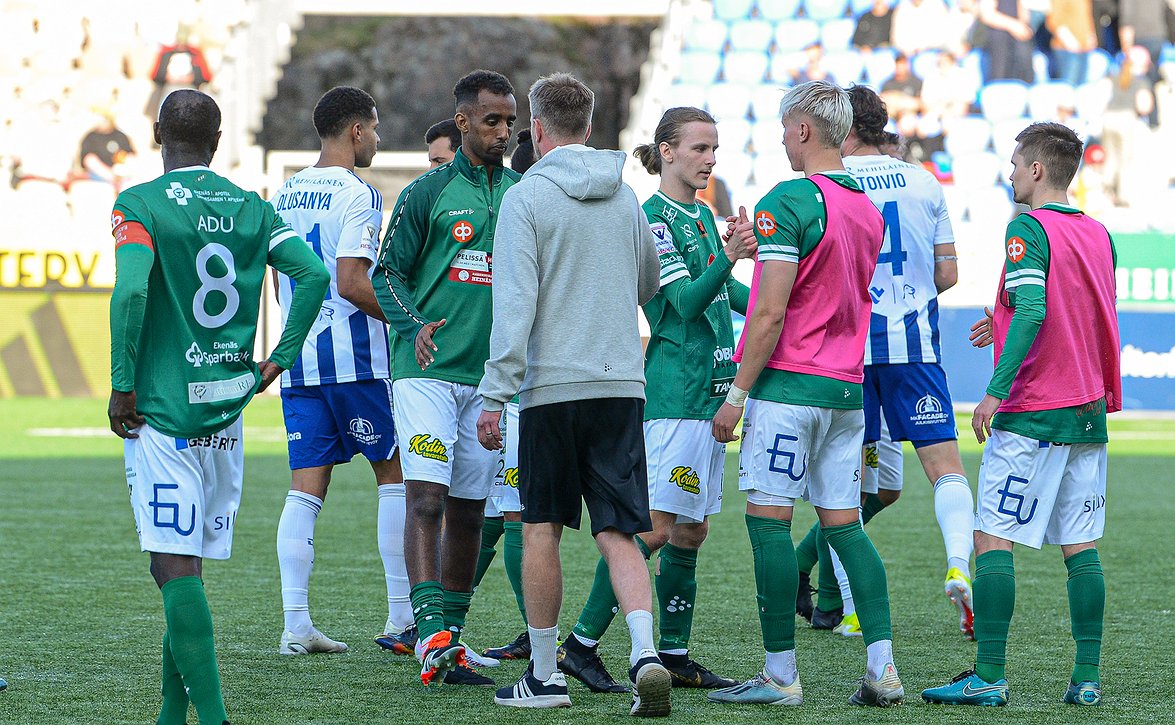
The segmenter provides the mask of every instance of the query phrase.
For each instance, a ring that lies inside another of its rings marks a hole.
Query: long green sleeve
[[[1015,294],[1015,309],[998,365],[995,370],[986,392],[991,395],[1002,400],[1007,398],[1014,380],[1045,319],[1045,290],[1043,286],[1031,285],[1018,287]]]
[[[719,291],[728,280],[733,264],[725,254],[716,254],[714,260],[697,279],[680,278],[664,286],[661,291],[670,305],[685,321],[695,321],[705,313]]]
[[[140,244],[125,244],[117,248],[115,255],[116,279],[110,303],[111,359],[111,372],[112,388],[120,392],[130,392],[134,390],[137,353],[145,315],[150,273],[154,265],[155,255],[150,247]]]
[[[377,300],[392,330],[404,340],[413,344],[421,327],[428,321],[418,309],[413,292],[408,286],[407,281],[425,244],[429,229],[427,215],[433,196],[423,192],[412,195],[419,179],[403,191],[392,216],[392,222],[385,236],[372,276],[372,281]]]
[[[732,310],[746,316],[749,303],[750,288],[730,276],[726,283],[730,305]]]
[[[286,370],[290,369],[300,352],[305,339],[316,319],[330,284],[330,275],[323,263],[301,238],[290,238],[282,242],[269,252],[268,264],[293,280],[294,286],[289,312],[284,329],[276,347],[270,355],[270,360]]]

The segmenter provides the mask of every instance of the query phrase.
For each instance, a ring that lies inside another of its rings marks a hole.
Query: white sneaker
[[[283,633],[279,648],[279,655],[300,655],[318,653],[342,653],[348,651],[348,647],[345,643],[333,640],[313,627],[307,635],[296,635],[288,630]]]
[[[471,666],[484,668],[487,667],[499,667],[501,664],[500,660],[482,656],[476,652],[477,651],[462,640],[460,643],[465,650],[466,658],[467,663]]]

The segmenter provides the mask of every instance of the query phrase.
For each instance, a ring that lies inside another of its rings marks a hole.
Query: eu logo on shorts
[[[796,473],[794,468],[796,460],[795,452],[784,450],[780,447],[781,442],[789,441],[794,442],[798,441],[798,437],[782,434],[777,434],[774,439],[773,446],[766,451],[770,456],[768,467],[770,471],[787,475],[793,481],[800,481],[806,473],[806,456],[804,457],[802,470]],[[785,461],[783,466],[776,465],[779,458]]]
[[[189,525],[185,530],[180,524],[180,509],[179,504],[172,502],[163,502],[159,499],[161,491],[177,490],[179,486],[173,483],[155,483],[153,489],[153,497],[149,504],[153,511],[153,523],[155,527],[174,529],[180,536],[188,536],[194,531],[195,525],[196,506],[192,504]]]
[[[1003,488],[999,489],[1000,501],[997,507],[998,512],[1014,517],[1018,524],[1025,525],[1031,521],[1037,508],[1038,499],[1034,498],[1026,516],[1022,516],[1025,497],[1021,494],[1011,493],[1010,488],[1013,481],[1019,484],[1029,484],[1028,479],[1010,475],[1009,474]],[[1009,502],[1015,504],[1013,508]]]

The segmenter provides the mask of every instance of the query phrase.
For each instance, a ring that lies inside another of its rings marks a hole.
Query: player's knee
[[[901,494],[900,490],[879,489],[877,493],[878,499],[887,507],[895,503],[899,498]]]
[[[408,497],[406,508],[407,515],[418,520],[430,522],[439,525],[441,520],[445,513],[445,500],[443,496],[435,496],[427,495],[416,495]]]
[[[672,527],[657,528],[653,531],[640,534],[639,537],[652,552],[658,550],[671,540],[671,531]]]
[[[670,540],[676,547],[687,549],[699,549],[707,537],[709,530],[709,520],[698,523],[683,523],[674,525]]]

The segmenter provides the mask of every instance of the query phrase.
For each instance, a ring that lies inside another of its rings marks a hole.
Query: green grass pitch
[[[1001,711],[926,706],[917,695],[923,687],[940,684],[972,663],[974,645],[963,640],[941,587],[945,565],[928,485],[911,451],[906,456],[906,491],[899,503],[870,524],[869,531],[887,565],[893,611],[895,656],[907,690],[907,704],[890,711],[860,711],[845,702],[864,666],[863,643],[810,629],[798,620],[798,659],[807,702],[797,710],[708,705],[703,692],[674,691],[674,722],[833,722],[972,723],[1166,722],[1171,720],[1173,631],[1172,613],[1170,469],[1175,453],[1175,421],[1112,419],[1108,533],[1102,546],[1108,593],[1103,667],[1104,705],[1092,713],[1060,704],[1073,654],[1060,551],[1017,549],[1017,608],[1008,649],[1012,704]],[[0,430],[0,675],[11,684],[0,696],[0,723],[152,723],[157,711],[162,621],[161,600],[137,544],[126,494],[120,443],[105,428],[104,401],[5,400]],[[376,497],[369,468],[360,461],[339,468],[316,532],[317,559],[311,586],[312,615],[324,631],[351,644],[346,655],[284,658],[276,654],[282,619],[274,537],[288,481],[278,403],[269,396],[252,404],[245,418],[246,482],[232,560],[208,563],[205,573],[228,709],[233,723],[501,722],[618,722],[627,717],[628,696],[593,695],[572,682],[573,709],[524,713],[493,706],[491,689],[421,688],[415,661],[383,652],[372,641],[386,617],[385,592],[374,532]],[[745,679],[763,666],[750,557],[732,451],[728,458],[726,505],[700,558],[693,653],[716,672]],[[504,644],[522,628],[499,557],[473,602],[466,639],[478,647]],[[567,531],[563,551],[566,596],[560,630],[568,631],[586,594],[597,556],[586,532]],[[621,678],[627,667],[627,632],[619,621],[601,647],[612,673]],[[487,672],[502,684],[513,683],[524,665],[515,662]],[[797,507],[796,538],[814,521],[810,507]],[[969,476],[975,478],[978,446],[963,445]],[[962,433],[969,437],[969,419],[960,419]]]

